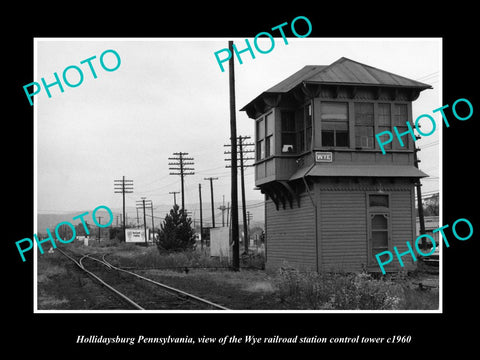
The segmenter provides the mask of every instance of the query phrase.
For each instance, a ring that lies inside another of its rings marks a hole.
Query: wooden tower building
[[[242,108],[255,122],[256,155],[255,170],[255,184],[266,197],[265,213],[266,265],[268,270],[282,266],[306,267],[319,271],[381,271],[374,255],[397,246],[400,252],[407,251],[406,242],[416,239],[415,198],[415,182],[426,175],[414,166],[415,150],[414,143],[410,136],[403,136],[404,147],[396,138],[386,146],[386,154],[382,154],[374,135],[386,130],[393,132],[394,125],[400,133],[407,131],[406,121],[412,123],[412,102],[418,98],[420,92],[432,87],[343,57],[328,66],[306,66],[260,95]],[[414,269],[415,265],[410,257],[404,256],[405,268],[401,268],[395,260],[386,266],[386,270]]]

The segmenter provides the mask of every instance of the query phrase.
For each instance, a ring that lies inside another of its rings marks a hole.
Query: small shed
[[[255,165],[255,184],[265,196],[265,230],[266,268],[276,268],[285,265],[310,268],[320,271],[381,271],[374,255],[397,246],[400,252],[407,251],[406,242],[416,238],[414,185],[421,178],[427,176],[415,166],[415,148],[412,138],[403,137],[404,146],[395,138],[383,155],[374,135],[387,129],[393,133],[394,125],[400,132],[407,131],[406,121],[412,123],[412,102],[418,98],[420,92],[432,86],[342,57],[330,65],[309,65],[259,95],[241,109],[255,121],[256,160]],[[403,269],[393,261],[385,267],[388,272]],[[413,269],[416,264],[405,257],[406,269]]]
[[[229,231],[229,227],[221,227],[217,228],[210,228],[210,256],[218,257],[223,258],[230,258],[230,254]]]

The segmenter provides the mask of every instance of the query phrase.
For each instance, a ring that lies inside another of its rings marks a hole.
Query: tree
[[[439,194],[437,193],[427,198],[423,201],[424,213],[425,216],[438,216],[439,214]]]
[[[121,227],[112,227],[110,231],[110,239],[117,239],[121,242],[125,241],[124,236],[123,228]]]
[[[175,205],[166,216],[163,223],[160,227],[159,236],[157,243],[158,251],[181,251],[194,249],[195,245],[195,232],[192,226],[192,222],[191,218],[188,218],[184,210],[179,210],[179,205]]]
[[[79,236],[85,236],[87,235],[86,232],[84,225],[82,223],[78,223],[75,227],[76,235]],[[86,228],[87,228],[90,235],[92,234],[92,228],[88,222],[86,222]]]

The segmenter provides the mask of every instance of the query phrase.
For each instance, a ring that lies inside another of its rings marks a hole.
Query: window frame
[[[281,149],[280,150],[281,154],[298,154],[297,135],[297,125],[295,115],[295,110],[280,109],[280,139],[281,143],[280,145]],[[289,130],[284,129],[284,114],[289,113],[293,118],[287,120],[289,121],[293,120],[293,129],[287,129]],[[293,139],[293,144],[285,144],[284,139],[284,135],[287,135]],[[283,151],[285,145],[293,145],[293,151]]]
[[[332,101],[331,99],[325,100],[322,99],[320,102],[320,112],[319,117],[321,122],[320,141],[321,147],[333,148],[346,149],[350,148],[350,101]],[[338,121],[337,122],[330,120],[324,120],[322,116],[323,114],[323,105],[327,103],[346,104],[346,120]],[[333,145],[324,145],[324,133],[328,133],[333,132]],[[339,133],[346,134],[347,144],[345,145],[337,145],[338,140],[337,135]],[[341,129],[339,128],[346,124],[346,130]],[[328,129],[324,128],[327,124]]]
[[[296,134],[297,150],[297,154],[301,154],[312,150],[313,148],[314,139],[313,130],[314,126],[313,119],[314,112],[313,105],[313,101],[308,101],[297,108],[295,112]],[[309,111],[306,109],[310,109]]]
[[[375,255],[384,251],[392,251],[392,247],[391,214],[391,194],[386,192],[378,193],[380,192],[366,192],[367,226],[367,261],[369,266],[373,266],[378,264]],[[374,254],[373,241],[373,232],[387,232],[387,247],[379,251]],[[388,206],[370,206],[370,195],[383,195],[387,197]],[[373,229],[372,222],[373,218],[378,215],[384,216],[387,221],[387,229]]]
[[[274,108],[256,119],[255,140],[255,158],[257,162],[267,159],[271,157],[275,154],[275,142],[274,138],[275,132],[275,115]],[[272,126],[271,132],[269,132],[267,119],[268,115],[273,117]],[[263,137],[260,137],[260,131],[262,129]]]
[[[355,146],[356,149],[375,149],[375,126],[377,122],[377,119],[375,111],[375,103],[371,101],[353,101],[354,115],[354,120]],[[362,112],[366,107],[365,104],[371,105],[371,119],[371,124],[363,124],[367,120],[358,118],[363,117],[370,114],[369,112]],[[369,130],[371,131],[371,135],[360,134],[360,129]],[[363,145],[363,140],[366,139],[367,141],[366,145]],[[363,110],[360,112],[356,110]],[[360,145],[358,142],[360,138]]]
[[[376,133],[375,135],[384,131],[389,131],[393,134],[392,108],[393,108],[392,104],[394,104],[392,102],[378,101],[376,109],[377,109],[376,120]],[[388,105],[388,125],[382,124],[381,124],[380,120],[380,116],[386,114],[381,114],[380,109],[381,104],[382,105]],[[389,142],[383,145],[383,146],[385,150],[392,150],[392,142]],[[380,147],[377,141],[373,141],[375,142],[375,149],[380,149]]]
[[[392,102],[391,105],[392,110],[391,114],[392,132],[393,136],[392,147],[395,150],[411,150],[411,145],[412,141],[409,135],[402,137],[402,142],[403,140],[405,146],[400,146],[400,143],[396,135],[393,130],[393,126],[397,128],[397,130],[400,134],[408,131],[408,127],[406,124],[409,120],[409,108],[408,103],[400,102]],[[397,117],[401,115],[396,114],[396,109],[401,106],[401,107],[405,107],[406,112],[404,115],[405,119],[397,123]]]

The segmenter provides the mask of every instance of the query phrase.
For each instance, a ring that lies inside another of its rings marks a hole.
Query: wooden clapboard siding
[[[267,200],[265,208],[266,218],[266,249],[267,253],[266,266],[269,270],[283,266],[292,266],[298,268],[308,268],[316,270],[316,248],[315,225],[315,211],[308,195],[300,196],[300,208],[295,203],[292,209],[287,205],[285,209],[280,206],[278,211],[271,200]]]
[[[335,191],[323,190],[319,192],[318,202],[319,206],[318,212],[319,232],[319,253],[321,268],[324,271],[361,271],[363,266],[367,265],[367,237],[366,214],[366,196],[364,191]]]
[[[282,266],[317,269],[321,271],[334,271],[357,272],[367,269],[369,271],[381,271],[376,260],[369,264],[368,251],[369,232],[367,195],[377,189],[364,183],[347,185],[325,182],[315,184],[315,191],[312,195],[317,207],[316,210],[307,194],[302,195],[300,199],[301,208],[294,204],[293,209],[288,206],[277,210],[272,201],[268,200],[265,207],[267,268],[276,268]],[[399,252],[406,252],[406,240],[414,247],[415,235],[414,187],[400,181],[397,185],[390,185],[385,191],[390,200],[389,208],[385,210],[389,218],[389,249],[393,254],[393,261],[385,267],[387,271],[412,270],[416,265],[409,254],[402,257],[406,267],[400,267],[392,247],[397,246]]]
[[[412,214],[415,214],[414,200],[413,195],[413,186],[408,190],[391,192],[390,198],[391,204],[390,208],[391,214],[391,251],[393,251],[393,247],[397,246],[399,252],[401,253],[408,250],[406,243],[408,240],[415,252],[414,244],[415,242],[416,236],[414,224],[412,220]],[[409,270],[414,269],[416,265],[412,260],[411,254],[407,254],[401,258],[406,266],[402,269]],[[395,254],[392,262],[396,267],[400,267]],[[386,268],[388,270],[388,264]]]

